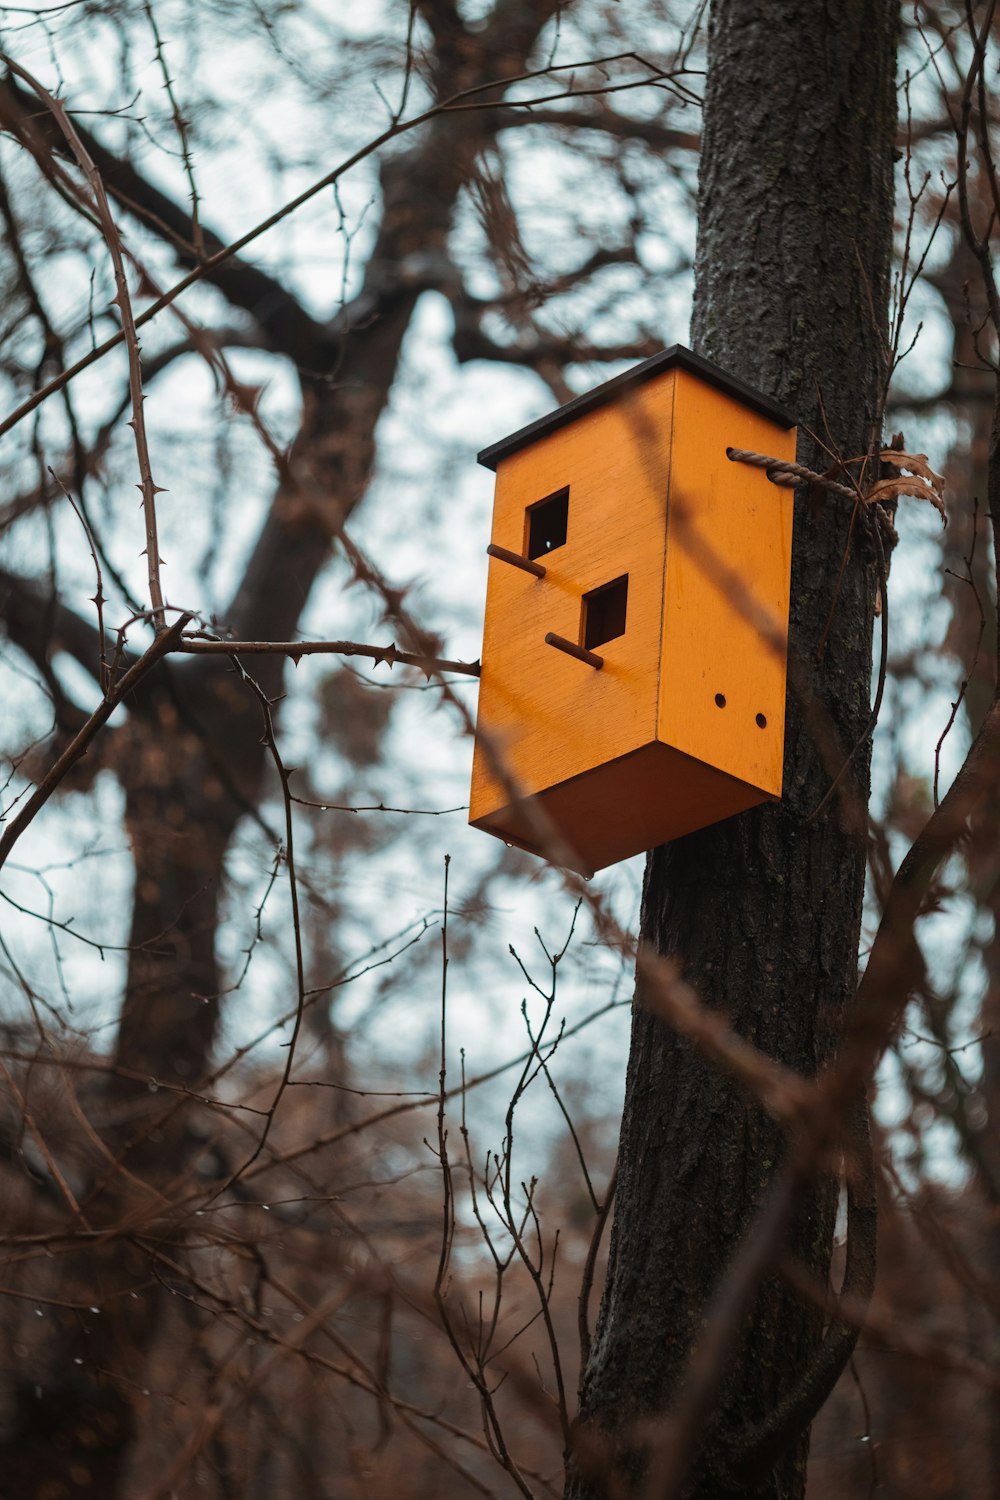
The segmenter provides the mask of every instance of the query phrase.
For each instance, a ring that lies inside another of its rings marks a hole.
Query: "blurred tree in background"
[[[815,1431],[810,1494],[988,1495],[996,1471],[997,1205],[1000,1202],[994,585],[988,515],[998,516],[995,5],[918,5],[900,34],[895,151],[892,6],[403,0],[353,7],[249,7],[223,0],[1,8],[2,612],[7,703],[2,1136],[5,1150],[0,1494],[190,1496],[560,1494],[571,1450],[584,1468],[570,1481],[617,1493],[801,1493],[811,1415],[847,1369]],[[602,1276],[624,1062],[637,876],[630,868],[583,887],[463,829],[470,679],[458,669],[476,651],[488,491],[470,475],[474,449],[686,332],[706,95],[694,338],[702,349],[793,403],[810,427],[800,457],[857,485],[857,504],[803,487],[797,511],[794,645],[804,664],[782,805],[660,851],[649,866],[642,932],[667,957],[645,967],[636,1030],[653,1073],[635,1078],[623,1148],[617,1261],[576,1425],[576,1389]],[[878,555],[896,539],[874,518],[880,444],[902,426],[946,470],[950,526],[905,496],[887,593]],[[871,1235],[858,1097],[881,1058],[873,1162],[881,1217],[881,1277],[869,1312],[849,1241],[844,1295],[830,1301],[830,1245],[840,1194]],[[329,653],[220,650],[215,643],[392,640],[421,667]],[[872,749],[875,820],[866,824],[871,612],[890,606],[881,716]],[[636,1133],[635,1091],[696,1112]],[[869,901],[859,944],[875,963],[852,1006],[865,855]],[[897,156],[897,271],[889,272],[889,154]]]

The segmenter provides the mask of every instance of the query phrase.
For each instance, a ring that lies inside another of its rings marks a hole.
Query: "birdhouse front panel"
[[[655,664],[660,650],[666,529],[666,503],[673,372],[630,392],[629,400],[594,411],[498,463],[492,543],[544,567],[543,579],[494,558],[490,561],[471,810],[472,821],[511,802],[489,752],[499,755],[509,779],[527,795],[575,778],[655,739],[658,706]],[[551,633],[602,655],[600,672],[545,643]]]
[[[587,872],[751,806],[780,791],[791,500],[760,472],[726,459],[728,445],[794,456],[794,433],[780,409],[684,349],[674,348],[560,409],[479,455],[497,477],[469,821],[534,852],[547,852],[554,832],[562,861]]]

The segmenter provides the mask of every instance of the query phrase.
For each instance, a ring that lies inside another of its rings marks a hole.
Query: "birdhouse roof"
[[[787,429],[795,426],[795,419],[780,405],[730,374],[709,360],[680,345],[674,345],[525,426],[513,434],[483,449],[478,455],[478,462],[494,471],[499,461],[597,408],[620,397],[633,387],[671,369],[682,369],[733,397],[744,405]]]

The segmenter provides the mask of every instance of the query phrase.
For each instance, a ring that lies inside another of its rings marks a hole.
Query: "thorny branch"
[[[144,416],[140,348],[125,268],[121,236],[111,211],[103,181],[81,140],[63,104],[46,89],[35,77],[7,54],[0,52],[0,57],[8,69],[32,88],[54,116],[89,185],[95,211],[111,257],[116,285],[115,303],[118,307],[122,323],[121,337],[127,349],[132,416],[128,425],[132,428],[140,476],[140,489],[144,514],[148,586],[154,621],[158,630],[167,628],[161,583],[155,497],[163,489],[154,483]]]
[[[168,654],[191,619],[190,615],[181,614],[174,624],[157,637],[144,654],[109,689],[102,701],[32,793],[19,813],[10,822],[0,838],[0,868],[4,864],[19,837],[58,788],[68,772],[87,752],[90,746],[115,709],[143,679],[149,670]]]
[[[773,1264],[780,1249],[781,1228],[797,1183],[820,1163],[830,1146],[830,1123],[839,1108],[857,1101],[856,1087],[870,1078],[875,1058],[891,1034],[911,989],[920,956],[913,930],[937,868],[960,838],[972,809],[996,786],[999,759],[995,705],[964,769],[897,872],[857,1001],[858,1021],[851,1048],[816,1089],[778,1068],[729,1030],[724,1018],[713,1016],[681,982],[676,969],[646,953],[636,955],[639,968],[651,981],[651,1002],[667,1020],[729,1068],[791,1128],[792,1164],[719,1292],[720,1326],[734,1327],[759,1277]],[[436,1293],[446,1302],[446,1272],[456,1233],[455,1186],[448,1161],[445,1100],[466,1093],[476,1080],[446,1089],[447,888],[442,945],[441,1063],[438,1092],[331,1130],[308,1146],[276,1149],[268,1136],[282,1092],[293,1083],[291,1047],[278,1093],[267,1112],[264,1132],[252,1157],[226,1178],[223,1190],[341,1140],[410,1108],[438,1107],[438,1154],[446,1187],[444,1222]],[[402,598],[360,551],[344,539],[357,573],[383,597],[387,613],[419,648],[409,653],[348,642],[241,642],[197,640],[180,636],[184,621],[173,627],[119,681],[115,703],[121,700],[129,677],[167,651],[222,654],[279,652],[293,657],[327,651],[422,667],[430,678],[445,671],[474,673],[475,664],[448,662],[429,649],[430,639],[403,608]],[[513,1105],[503,1151],[481,1177],[487,1197],[496,1207],[535,1283],[543,1316],[552,1294],[551,1273],[546,1279],[535,1183],[520,1184],[524,1202],[518,1203],[513,1167]],[[487,1446],[500,1457],[523,1493],[530,1494],[526,1479],[520,1480],[504,1445],[487,1372],[489,1341],[497,1326],[495,1309],[492,1317],[480,1318],[471,1355],[456,1322],[453,1335],[487,1413]],[[693,1362],[689,1406],[678,1409],[671,1432],[682,1438],[673,1458],[675,1479],[683,1467],[685,1445],[693,1441],[726,1354],[709,1340]],[[256,690],[264,714],[266,742],[281,783],[286,820],[286,855],[294,914],[298,992],[294,1018],[296,1037],[306,1002],[291,834],[292,802],[287,772],[278,753],[268,701]],[[587,1301],[614,1190],[613,1182],[600,1204],[586,1263],[579,1307],[580,1345],[589,1344]],[[539,1073],[551,1081],[548,1065],[552,1053],[541,1044],[549,1013],[522,1059],[515,1100]],[[317,1356],[300,1345],[338,1309],[336,1299],[314,1305],[300,1298],[306,1331],[284,1343],[312,1363]],[[620,932],[599,899],[586,889],[582,894],[602,938],[625,954],[635,951],[630,937]],[[750,1435],[755,1462],[765,1462],[769,1445],[782,1437],[781,1422],[802,1421],[799,1411],[777,1413],[771,1430]],[[213,1409],[184,1462],[207,1443],[219,1424]],[[367,1388],[399,1409],[405,1404],[386,1394],[384,1383],[371,1377]],[[557,859],[562,852],[550,829],[541,828],[543,844]],[[252,1322],[257,1335],[278,1344],[273,1331],[259,1317]],[[469,1190],[480,1227],[475,1178],[469,1157]],[[172,1270],[192,1287],[191,1268],[176,1262]],[[62,757],[38,791],[57,785]],[[83,754],[101,724],[88,722],[89,734],[77,754]],[[248,1380],[246,1395],[258,1388],[266,1366]],[[159,1494],[184,1470],[179,1463],[160,1487]],[[834,481],[827,485],[851,498],[855,491]],[[856,1321],[864,1319],[864,1296],[857,1296]],[[484,1228],[484,1237],[501,1268],[511,1262],[497,1256]],[[559,1416],[565,1424],[565,1392],[560,1393]],[[537,1250],[528,1245],[529,1229],[537,1235]],[[462,725],[470,729],[469,715],[461,706]],[[189,1202],[204,1203],[204,1193],[193,1193]],[[58,1166],[48,1153],[47,1165],[55,1176]],[[424,1412],[410,1412],[423,1420],[439,1420]],[[576,893],[580,886],[568,875],[567,886]],[[218,1100],[219,1108],[234,1108],[232,1101]],[[988,32],[973,33],[978,47]],[[19,831],[16,819],[3,838]],[[965,122],[967,132],[974,112],[971,104]],[[159,1242],[145,1253],[163,1254]],[[849,1189],[854,1185],[849,1164],[846,1169]],[[358,1379],[349,1364],[345,1379]],[[502,754],[495,748],[497,766],[502,769]],[[9,852],[0,840],[0,861]],[[159,302],[164,307],[180,287]],[[981,66],[976,88],[983,88]],[[465,1477],[484,1493],[482,1484]]]
[[[335,185],[349,171],[391,141],[443,115],[470,110],[523,109],[566,98],[598,96],[666,81],[670,78],[630,51],[590,60],[586,66],[601,69],[618,62],[637,61],[643,69],[643,77],[620,84],[607,83],[592,89],[572,87],[522,101],[503,98],[504,103],[476,96],[501,93],[513,85],[555,75],[580,72],[581,64],[556,64],[471,86],[403,121],[393,123],[368,143],[246,232],[199,263],[134,319],[133,332],[174,302],[188,288],[227,261],[323,191]],[[107,339],[30,396],[0,422],[0,437],[17,426],[30,412],[122,342],[126,336],[124,330]],[[12,69],[34,87],[33,79],[17,66]]]

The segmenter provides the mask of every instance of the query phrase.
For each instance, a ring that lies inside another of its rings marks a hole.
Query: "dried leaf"
[[[869,490],[867,498],[870,503],[885,501],[894,497],[907,496],[925,500],[932,505],[942,518],[942,524],[948,524],[943,501],[939,492],[919,477],[902,477],[895,479],[881,479]]]
[[[901,450],[888,449],[881,452],[880,457],[883,462],[899,470],[918,475],[925,479],[939,495],[943,494],[945,478],[931,469],[926,454],[909,454]]]
[[[883,462],[898,471],[908,473],[912,478],[884,479],[876,482],[870,491],[868,497],[870,501],[886,500],[895,496],[908,496],[925,500],[932,504],[941,516],[943,524],[948,524],[943,499],[945,479],[931,468],[926,454],[912,454],[896,449],[890,448],[882,451],[880,457]]]

